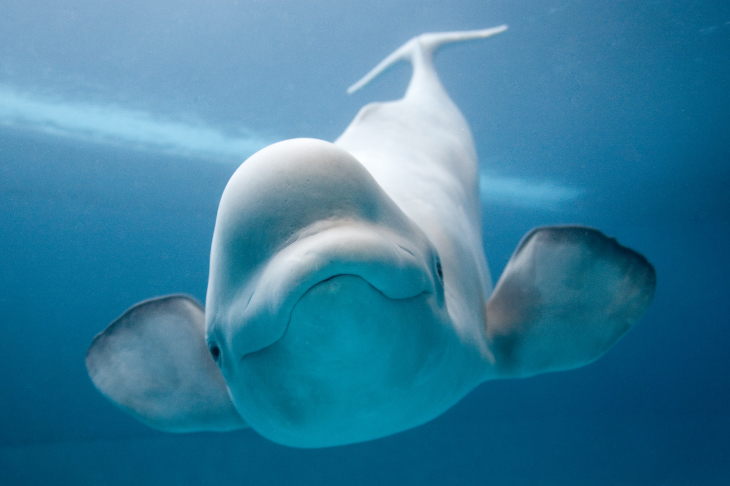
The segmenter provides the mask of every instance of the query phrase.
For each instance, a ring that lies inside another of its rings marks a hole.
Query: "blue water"
[[[482,1],[199,1],[111,2],[35,0],[0,4],[0,484],[235,484],[400,485],[404,484],[585,485],[730,485],[730,251],[730,5],[725,1],[598,2]],[[437,67],[444,84],[471,124],[484,173],[526,186],[528,192],[483,199],[484,248],[496,279],[523,233],[538,224],[579,223],[597,227],[647,256],[658,272],[655,301],[642,321],[602,359],[580,370],[483,384],[447,413],[427,425],[377,441],[330,449],[300,450],[272,444],[249,430],[225,434],[168,435],[150,430],[117,410],[94,389],[84,369],[84,354],[92,337],[133,303],[155,295],[186,291],[204,301],[210,244],[219,196],[237,165],[258,145],[290,137],[336,138],[364,103],[401,97],[411,71],[404,65],[393,69],[350,97],[344,90],[409,37],[423,32],[483,28],[506,23],[511,29],[489,40],[450,47],[437,54]],[[529,197],[535,187],[552,187],[560,197]]]

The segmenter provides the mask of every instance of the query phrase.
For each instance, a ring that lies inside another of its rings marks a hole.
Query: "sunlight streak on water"
[[[129,147],[141,150],[157,151],[169,154],[204,158],[224,162],[235,160],[241,161],[260,149],[276,141],[247,130],[239,130],[237,134],[227,133],[219,128],[203,123],[194,123],[157,116],[143,110],[131,109],[111,104],[107,105],[45,97],[26,92],[21,92],[0,84],[0,125],[31,130],[83,141]]]
[[[480,192],[481,200],[486,203],[494,203],[525,208],[535,208],[555,210],[560,209],[562,205],[579,198],[586,192],[582,189],[569,187],[548,181],[535,181],[514,177],[506,177],[484,173],[480,175]]]
[[[214,162],[239,163],[260,149],[278,140],[240,129],[237,135],[207,124],[176,120],[170,117],[161,117],[140,109],[131,109],[112,104],[106,105],[82,101],[73,101],[40,96],[27,92],[21,92],[0,84],[0,126],[30,130],[81,141],[119,146],[145,151],[154,151],[179,156],[194,157]],[[579,198],[585,191],[545,181],[530,181],[519,178],[482,173],[480,177],[481,195],[482,202],[493,203],[526,208],[559,209],[562,204]]]

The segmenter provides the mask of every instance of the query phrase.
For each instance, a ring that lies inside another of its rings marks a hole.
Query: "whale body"
[[[221,197],[212,243],[206,307],[184,294],[159,297],[135,305],[95,337],[86,357],[87,370],[96,387],[115,404],[148,425],[165,431],[231,430],[248,426],[274,442],[297,447],[325,447],[379,438],[422,424],[440,415],[483,381],[575,368],[599,358],[640,319],[653,298],[656,276],[647,259],[594,229],[578,226],[535,228],[524,237],[493,288],[481,238],[478,162],[469,126],[440,83],[432,62],[433,52],[444,43],[489,37],[507,29],[503,26],[484,30],[420,35],[407,42],[347,91],[354,92],[396,61],[410,61],[414,72],[402,100],[365,105],[335,143],[307,138],[278,142],[254,154],[233,174]]]

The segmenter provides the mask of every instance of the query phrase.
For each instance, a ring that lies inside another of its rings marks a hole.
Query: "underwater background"
[[[80,0],[0,1],[0,485],[244,484],[259,485],[730,485],[730,16],[728,0],[584,1],[393,0],[353,2],[338,0],[128,0],[124,2]],[[83,364],[92,337],[134,303],[155,295],[185,292],[204,302],[211,240],[219,198],[230,175],[248,155],[274,141],[302,136],[334,140],[365,103],[402,97],[411,69],[402,63],[350,97],[344,90],[412,36],[425,32],[486,28],[506,23],[510,30],[489,39],[445,47],[435,57],[440,79],[472,127],[481,165],[484,245],[494,281],[524,233],[534,226],[567,223],[592,225],[645,255],[658,271],[655,301],[639,324],[604,357],[585,368],[526,379],[485,382],[444,415],[423,426],[376,441],[328,449],[300,450],[273,444],[251,431],[173,435],[153,431],[121,412],[94,389]]]

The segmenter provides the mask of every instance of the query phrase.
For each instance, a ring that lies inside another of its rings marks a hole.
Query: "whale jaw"
[[[298,447],[323,447],[368,440],[398,432],[429,420],[451,405],[453,397],[443,397],[432,391],[433,379],[441,370],[440,364],[448,341],[448,316],[437,296],[429,292],[402,299],[389,298],[359,276],[345,274],[334,276],[311,287],[294,305],[286,332],[280,340],[262,350],[248,354],[241,360],[233,375],[227,377],[232,398],[237,409],[255,430],[275,442]]]

